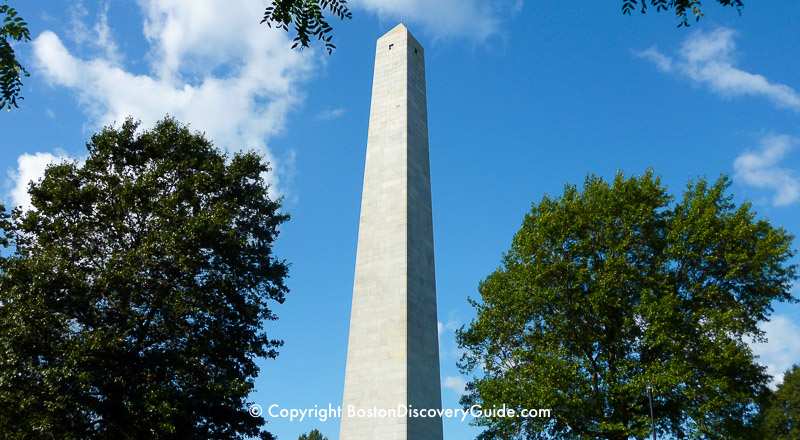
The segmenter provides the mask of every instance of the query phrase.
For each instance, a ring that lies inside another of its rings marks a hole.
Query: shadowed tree
[[[651,171],[630,179],[619,173],[612,183],[589,176],[581,189],[568,185],[560,197],[545,197],[531,208],[498,269],[480,284],[481,302],[471,300],[478,317],[456,335],[460,346],[467,350],[460,365],[465,374],[476,373],[462,401],[463,405],[509,406],[515,409],[551,408],[553,418],[478,418],[476,423],[488,427],[481,439],[595,439],[624,440],[649,437],[651,430],[647,387],[652,386],[656,429],[675,438],[718,439],[742,438],[753,433],[753,420],[769,376],[756,361],[747,341],[764,339],[758,325],[769,317],[772,301],[793,301],[788,289],[797,278],[795,265],[790,265],[792,236],[756,217],[749,204],[735,206],[726,191],[731,182],[723,177],[711,185],[702,179],[690,183],[677,204]]]
[[[0,431],[6,439],[239,439],[259,435],[265,440],[273,437],[260,429],[266,421],[248,415],[247,397],[254,386],[257,357],[275,357],[282,342],[268,339],[262,323],[275,319],[270,303],[283,303],[288,264],[275,258],[272,249],[279,227],[289,217],[279,212],[280,203],[271,199],[263,177],[270,169],[258,154],[248,153],[226,157],[201,135],[167,117],[150,130],[142,130],[130,118],[117,129],[109,127],[91,137],[85,164],[65,162],[48,168],[42,181],[29,186],[34,209],[1,218],[3,231],[14,252],[2,261],[0,276]]]

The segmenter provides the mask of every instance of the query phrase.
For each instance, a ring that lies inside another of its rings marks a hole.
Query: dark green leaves
[[[275,26],[288,32],[290,25],[294,27],[296,34],[292,48],[304,48],[309,46],[312,36],[323,42],[330,55],[335,47],[331,42],[332,38],[332,28],[325,19],[323,11],[328,11],[340,19],[351,19],[352,15],[346,5],[346,0],[273,0],[272,4],[266,8],[261,23],[267,23],[269,27]],[[702,15],[701,0],[622,0],[622,13],[630,15],[633,10],[640,9],[644,14],[649,5],[656,8],[657,12],[673,9],[680,22],[678,26],[689,26],[689,13],[698,21]],[[722,5],[735,7],[740,14],[743,7],[743,0],[715,0]]]
[[[293,24],[296,34],[292,48],[300,47],[301,49],[309,46],[311,37],[315,37],[319,40],[325,42],[325,47],[329,54],[336,48],[331,42],[332,38],[332,28],[324,18],[323,10],[327,10],[340,19],[352,19],[352,13],[348,10],[345,0],[275,0],[266,9],[261,23],[267,23],[269,27],[275,26],[288,32],[289,26]]]
[[[689,25],[689,13],[695,17],[695,21],[699,21],[704,14],[702,9],[701,0],[649,0],[649,4],[656,8],[657,13],[671,9],[674,9],[676,16],[680,22],[678,27]],[[642,13],[646,13],[648,5],[648,0],[623,0],[622,10],[623,14],[629,15],[639,7]],[[715,0],[723,6],[730,6],[736,8],[740,15],[743,5],[742,0]]]
[[[10,41],[30,41],[30,34],[26,22],[18,16],[16,10],[7,5],[0,5],[0,18],[2,18],[2,27],[0,27],[0,109],[6,108],[10,111],[11,107],[18,107],[16,99],[24,99],[18,95],[22,85],[21,76],[30,76],[26,69],[18,62]]]
[[[308,434],[301,434],[298,439],[299,440],[328,440],[328,438],[322,435],[320,431],[316,429],[312,429]]]
[[[763,437],[775,440],[795,440],[800,438],[800,366],[795,365],[785,372],[783,382],[779,384],[776,391],[767,393],[764,411],[760,416],[760,427]]]
[[[735,206],[726,192],[730,182],[725,177],[710,185],[704,180],[691,182],[677,204],[651,171],[642,176],[629,178],[619,173],[612,183],[589,176],[581,188],[567,185],[559,198],[544,197],[526,217],[500,267],[480,284],[481,302],[473,302],[479,317],[457,336],[460,345],[468,350],[460,365],[465,373],[478,372],[463,403],[531,408],[552,408],[554,419],[484,419],[477,422],[489,428],[485,438],[523,439],[644,438],[650,434],[648,383],[654,387],[653,404],[657,429],[681,438],[728,439],[752,430],[752,423],[767,377],[746,342],[762,335],[757,325],[769,317],[772,301],[790,301],[789,284],[797,278],[796,267],[788,264],[792,256],[791,236],[763,220],[757,220],[749,205]]]
[[[246,399],[258,372],[255,357],[275,357],[282,342],[269,339],[261,324],[276,317],[270,307],[284,300],[287,264],[271,254],[278,227],[289,217],[279,212],[280,203],[270,199],[263,177],[270,169],[256,153],[225,157],[200,135],[168,118],[151,130],[140,130],[138,124],[128,119],[119,129],[107,128],[92,137],[86,164],[64,163],[49,167],[43,180],[30,188],[35,211],[15,214],[5,228],[15,251],[4,263],[0,277],[0,409],[0,432],[19,434],[12,438],[119,439],[148,438],[229,439],[258,435],[265,420],[248,415]]]

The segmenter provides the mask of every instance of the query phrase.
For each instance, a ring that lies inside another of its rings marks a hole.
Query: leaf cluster
[[[783,381],[777,387],[777,391],[768,393],[763,410],[759,417],[759,426],[764,438],[775,440],[795,440],[800,439],[800,365],[795,365],[785,372]]]
[[[312,429],[309,433],[305,434],[306,433],[302,434],[298,437],[298,440],[328,440],[328,438],[322,435],[320,431],[316,429]]]
[[[704,14],[702,8],[702,4],[701,0],[649,0],[650,6],[655,7],[657,12],[667,11],[674,8],[675,14],[679,21],[678,27],[685,26],[689,26],[689,12],[695,17],[695,21],[699,21]],[[648,6],[648,0],[623,0],[622,11],[624,15],[629,15],[639,7],[643,14],[646,13]],[[736,8],[738,13],[741,15],[741,11],[744,6],[742,0],[715,0],[723,6],[730,6]]]
[[[527,215],[500,267],[480,284],[481,301],[471,300],[478,317],[457,335],[459,345],[467,350],[459,366],[465,374],[481,373],[470,383],[462,404],[552,409],[552,419],[486,418],[476,421],[489,428],[482,438],[545,439],[549,438],[625,440],[650,435],[649,386],[653,388],[653,409],[659,436],[669,433],[677,438],[712,439],[740,438],[754,429],[752,423],[768,378],[749,347],[748,340],[764,338],[758,324],[769,318],[772,301],[791,301],[790,285],[797,277],[795,265],[790,265],[792,236],[756,217],[748,203],[737,207],[726,193],[731,181],[724,177],[710,185],[703,179],[690,183],[677,204],[650,170],[642,176],[627,178],[620,172],[611,183],[590,175],[581,189],[568,184],[559,198],[544,197]]]
[[[282,341],[267,338],[262,322],[276,319],[270,304],[284,302],[287,263],[276,259],[271,251],[279,226],[289,217],[279,212],[280,203],[270,199],[263,177],[270,169],[257,153],[223,155],[201,135],[167,117],[150,130],[139,130],[139,124],[129,119],[118,129],[107,127],[88,142],[89,157],[83,165],[68,161],[48,168],[42,181],[29,186],[34,209],[4,217],[3,230],[15,252],[3,261],[0,276],[0,410],[0,430],[6,438],[119,439],[155,438],[230,439],[269,434],[260,430],[265,420],[248,415],[246,400],[257,372],[256,357],[275,357]]]
[[[19,16],[14,8],[5,4],[0,6],[0,16],[2,20],[2,27],[0,27],[0,109],[5,108],[10,111],[11,107],[18,107],[17,99],[24,99],[18,95],[22,85],[21,76],[30,76],[26,69],[18,62],[10,41],[30,41],[30,34],[27,23]]]
[[[309,46],[311,37],[315,37],[319,40],[325,42],[325,47],[329,54],[337,47],[331,43],[332,37],[332,28],[325,19],[322,11],[327,10],[340,19],[352,19],[352,14],[346,6],[346,0],[275,0],[266,8],[261,24],[266,23],[269,27],[275,26],[288,32],[289,26],[293,25],[296,33],[292,49],[300,46],[301,49]]]

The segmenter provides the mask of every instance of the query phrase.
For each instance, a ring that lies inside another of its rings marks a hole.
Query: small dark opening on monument
[[[393,44],[390,44],[389,46],[389,50],[391,50],[393,46]]]
[[[417,54],[418,53],[417,48],[414,48],[414,53]]]

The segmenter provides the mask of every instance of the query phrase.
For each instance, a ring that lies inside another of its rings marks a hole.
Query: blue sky
[[[706,18],[688,28],[678,28],[672,14],[621,15],[621,1],[606,1],[352,0],[353,20],[334,24],[336,50],[331,57],[319,48],[292,52],[288,35],[258,24],[266,3],[254,0],[171,0],[10,2],[29,23],[34,42],[15,47],[32,76],[26,79],[20,108],[0,116],[0,191],[7,206],[26,205],[25,182],[39,177],[49,160],[84,157],[86,140],[99,128],[133,115],[149,126],[168,113],[204,133],[227,151],[255,148],[268,156],[276,169],[271,181],[293,219],[282,229],[277,254],[292,263],[289,299],[275,309],[281,320],[268,324],[271,335],[287,342],[277,360],[264,362],[253,400],[265,407],[275,403],[284,408],[339,405],[342,395],[375,40],[402,20],[425,48],[444,407],[455,408],[465,379],[454,366],[459,355],[453,332],[474,316],[466,297],[477,295],[477,283],[497,267],[530,205],[545,194],[558,195],[565,183],[581,183],[588,172],[612,178],[618,169],[637,174],[652,166],[674,194],[681,191],[690,177],[731,175],[736,202],[752,201],[759,215],[797,235],[800,231],[800,36],[797,30],[798,2],[776,2],[768,7],[746,0],[741,17],[732,9],[705,2]],[[800,312],[797,305],[776,304],[772,322],[764,324],[770,342],[754,346],[766,366],[777,375],[800,359]],[[317,427],[332,440],[338,439],[338,420],[293,422],[271,418],[268,429],[285,440]],[[459,421],[445,420],[445,437],[466,439],[479,431]]]

